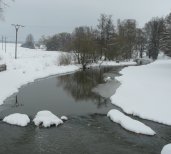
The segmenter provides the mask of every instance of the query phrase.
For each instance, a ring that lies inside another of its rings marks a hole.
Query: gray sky
[[[48,35],[55,34],[61,32],[72,32],[74,27],[83,25],[92,26],[97,26],[97,20],[101,13],[110,14],[113,16],[113,20],[116,24],[117,18],[124,19],[136,19],[138,23],[139,27],[141,27],[148,21],[153,17],[159,16],[160,17],[167,15],[171,12],[171,0],[83,0],[23,0],[17,0],[13,3],[8,0],[10,7],[6,9],[4,14],[5,18],[5,21],[0,21],[0,35],[8,36],[8,40],[15,40],[15,33],[14,29],[10,24],[22,24],[26,26],[26,27],[19,30],[19,40],[25,40],[26,34],[32,33],[36,40],[43,35]]]

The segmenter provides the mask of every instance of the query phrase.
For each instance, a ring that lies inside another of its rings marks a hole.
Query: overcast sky
[[[97,20],[101,13],[110,14],[113,16],[113,20],[116,24],[117,18],[124,19],[136,19],[138,23],[139,27],[141,27],[148,21],[153,17],[159,16],[160,17],[167,15],[171,12],[171,0],[17,0],[13,3],[8,0],[10,7],[6,9],[4,14],[5,18],[5,21],[0,21],[0,35],[8,36],[8,40],[15,40],[15,33],[14,29],[10,24],[22,24],[26,27],[19,30],[19,40],[24,40],[27,34],[32,33],[36,40],[43,35],[48,35],[55,34],[61,32],[71,32],[77,26],[87,25],[88,26],[97,26]]]

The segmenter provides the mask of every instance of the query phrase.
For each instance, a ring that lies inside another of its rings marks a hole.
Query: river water
[[[49,110],[60,117],[60,116],[65,115],[70,119],[59,127],[43,128],[35,127],[32,121],[27,127],[21,127],[9,125],[0,121],[0,154],[159,154],[163,146],[171,141],[171,127],[145,120],[140,119],[137,117],[133,117],[143,122],[152,128],[158,134],[153,137],[135,134],[125,130],[119,125],[110,121],[110,120],[106,115],[109,110],[115,108],[120,109],[110,103],[110,96],[113,95],[120,84],[114,78],[119,75],[119,71],[123,68],[119,67],[105,67],[100,69],[91,69],[84,71],[79,71],[75,73],[58,76],[53,76],[45,79],[37,80],[33,83],[31,83],[20,88],[19,92],[9,97],[0,108],[0,119],[3,119],[7,115],[14,113],[23,113],[29,115],[30,119],[32,120],[37,112],[43,110]],[[104,82],[104,78],[110,76],[112,80],[106,83]]]

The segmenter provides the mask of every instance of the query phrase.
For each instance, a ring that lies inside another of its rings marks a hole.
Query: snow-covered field
[[[124,74],[116,79],[121,82],[121,85],[117,90],[116,92],[111,98],[112,103],[122,108],[127,114],[131,114],[139,117],[157,122],[168,125],[171,125],[171,102],[170,104],[171,99],[170,95],[171,87],[171,59],[160,59],[148,65],[140,66],[131,66],[124,69],[119,73]]]
[[[59,66],[58,64],[59,62],[58,57],[60,56],[61,52],[57,52],[51,51],[53,52],[47,51],[43,51],[35,49],[33,50],[29,49],[21,48],[19,44],[18,49],[18,54],[17,59],[18,60],[14,59],[15,53],[15,45],[13,44],[7,44],[7,52],[0,50],[0,64],[7,64],[7,71],[1,72],[0,73],[0,104],[2,104],[5,99],[9,96],[18,91],[18,87],[19,88],[23,85],[34,81],[35,79],[47,77],[51,75],[53,75],[71,72],[75,71],[79,69],[79,67],[74,65],[63,66]]]

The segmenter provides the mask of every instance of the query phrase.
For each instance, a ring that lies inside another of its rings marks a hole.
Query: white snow
[[[61,120],[66,121],[68,120],[68,117],[64,116],[61,116]]]
[[[27,125],[30,121],[29,117],[25,114],[15,113],[13,114],[12,114],[8,116],[7,116],[2,120],[5,122],[9,124],[13,125],[24,126],[22,127],[26,126],[27,126]]]
[[[152,129],[141,122],[140,122],[129,117],[125,115],[121,112],[115,109],[111,110],[110,110],[107,115],[112,121],[117,123],[121,125],[121,126],[127,130],[131,131],[135,133],[147,135],[154,135],[156,134]]]
[[[161,152],[161,154],[171,154],[171,144],[168,144],[164,146]]]
[[[128,61],[122,61],[118,63],[115,61],[99,61],[98,63],[94,63],[90,65],[91,67],[100,66],[98,65],[103,66],[125,66],[130,65],[128,66],[132,65],[136,65],[137,63],[132,60]]]
[[[47,127],[49,127],[53,125],[59,126],[57,125],[63,124],[63,121],[60,119],[55,115],[51,112],[49,111],[39,111],[33,120],[33,122],[34,122],[36,126],[38,126],[42,124],[42,126]]]
[[[1,50],[0,48],[0,55],[1,59],[0,60],[0,64],[6,63],[7,67],[7,71],[1,72],[0,73],[0,105],[2,104],[5,99],[14,93],[18,91],[18,87],[19,88],[23,85],[34,81],[35,79],[47,77],[51,75],[61,74],[75,71],[79,69],[79,67],[75,65],[61,66],[58,65],[59,61],[58,58],[61,54],[62,52],[49,51],[45,51],[36,49],[28,49],[18,46],[18,54],[17,59],[14,59],[15,53],[15,46],[16,45],[8,43],[10,44],[7,44],[7,52]]]
[[[170,101],[171,81],[171,60],[169,59],[160,59],[150,64],[142,66],[132,66],[125,68],[120,72],[122,76],[115,78],[121,82],[121,86],[118,88],[116,92],[111,98],[112,103],[120,107],[128,114],[132,114],[140,117],[146,119],[150,120],[169,125],[171,125],[171,105]]]

